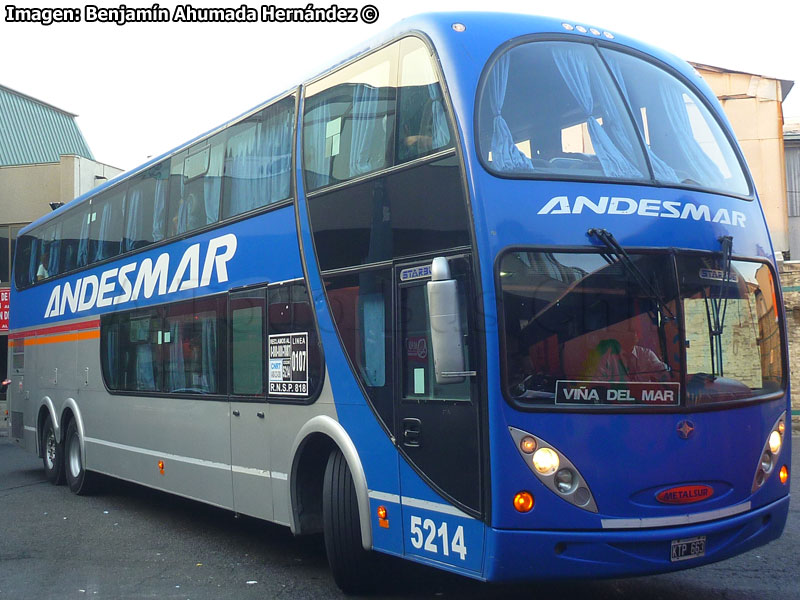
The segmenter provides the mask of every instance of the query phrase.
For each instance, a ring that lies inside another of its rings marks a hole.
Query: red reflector
[[[706,485],[685,485],[663,490],[656,495],[656,498],[659,502],[667,504],[685,504],[697,502],[710,498],[714,493],[713,487]]]

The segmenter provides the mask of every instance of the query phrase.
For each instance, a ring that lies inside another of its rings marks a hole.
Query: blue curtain
[[[250,128],[234,137],[228,144],[225,173],[231,182],[228,216],[239,214],[248,211],[257,200],[259,171],[258,140],[258,124],[253,124]]]
[[[140,241],[142,233],[141,228],[141,209],[142,195],[140,189],[131,189],[126,196],[126,220],[123,251],[129,251],[135,249],[138,241]]]
[[[90,244],[89,235],[91,214],[91,205],[87,205],[88,212],[83,217],[81,225],[80,238],[78,245],[77,264],[78,267],[87,266],[89,263],[89,250]]]
[[[156,182],[155,197],[155,202],[153,215],[152,232],[152,241],[156,242],[164,239],[165,233],[166,211],[166,205],[168,185],[168,180],[159,178]]]
[[[428,84],[428,90],[431,101],[432,121],[432,150],[438,150],[447,147],[450,143],[450,134],[444,109],[440,85],[437,81],[436,83]]]
[[[136,389],[140,391],[152,391],[156,390],[152,349],[150,345],[145,343],[136,346]]]
[[[217,343],[216,320],[216,316],[211,316],[203,319],[201,332],[202,338],[201,357],[202,355],[202,382],[201,389],[207,393],[215,393],[217,390],[216,371],[217,359]]]
[[[385,385],[386,362],[385,349],[386,345],[385,304],[383,294],[380,290],[374,291],[378,286],[375,278],[371,276],[367,278],[360,276],[362,288],[359,297],[359,312],[362,316],[361,330],[363,337],[364,364],[363,369],[363,374],[366,384],[373,387],[381,387]]]
[[[658,157],[649,145],[645,145],[656,179],[666,183],[679,183],[679,179],[673,168],[668,165],[665,161]],[[639,117],[628,93],[625,79],[622,74],[622,70],[617,60],[609,53],[604,53],[607,62],[622,91],[625,100],[633,112],[643,139],[644,137],[644,129]]]
[[[660,77],[658,83],[659,96],[663,103],[664,111],[672,131],[674,131],[673,142],[685,157],[685,165],[688,171],[696,174],[694,178],[699,182],[714,187],[724,187],[724,177],[719,168],[702,149],[697,142],[693,133],[682,91],[665,77]]]
[[[269,204],[287,198],[290,194],[292,142],[291,136],[293,112],[281,108],[277,115],[265,123],[263,131],[264,145],[266,149],[265,173],[266,181],[266,196],[265,203]]]
[[[385,148],[386,133],[382,117],[379,113],[379,90],[371,85],[358,83],[353,86],[353,102],[351,119],[351,139],[349,163],[349,175],[353,177],[373,171],[382,167],[386,163]],[[380,146],[376,146],[376,138],[381,138],[383,142]]]
[[[203,182],[204,210],[205,218],[203,223],[197,224],[200,226],[217,222],[219,219],[219,207],[222,185],[222,177],[224,166],[224,148],[221,141],[219,141],[209,149],[211,153],[209,167]]]
[[[93,262],[100,261],[113,255],[113,240],[108,239],[111,234],[113,229],[112,220],[113,217],[112,202],[110,201],[104,203],[101,214],[101,219],[95,256]]]
[[[492,167],[501,172],[524,171],[534,171],[531,160],[522,153],[514,144],[513,136],[507,123],[502,115],[502,109],[504,104],[510,64],[510,57],[507,52],[494,64],[488,84],[490,107],[493,114],[493,130],[491,142]]]
[[[170,324],[170,332],[169,355],[170,366],[169,373],[169,391],[185,390],[187,386],[183,350],[182,330],[183,330],[182,324],[178,319]]]
[[[327,97],[323,95],[321,104],[305,115],[303,132],[304,144],[305,174],[309,190],[313,190],[331,183],[331,156],[326,156],[327,129],[330,118],[330,107],[327,101]],[[331,94],[330,90],[324,94]]]
[[[568,88],[584,112],[593,147],[605,175],[610,177],[640,179],[646,177],[635,165],[634,150],[631,140],[621,129],[622,117],[617,110],[607,87],[597,80],[597,75],[592,74],[585,58],[578,49],[561,47],[551,49],[554,61]],[[603,126],[598,123],[596,115],[603,116]]]
[[[62,223],[58,223],[53,232],[53,239],[48,245],[49,258],[47,268],[50,277],[59,274],[61,242]]]

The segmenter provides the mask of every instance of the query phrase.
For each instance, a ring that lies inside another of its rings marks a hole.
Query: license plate
[[[697,537],[673,540],[671,542],[671,562],[681,561],[700,557],[705,555],[706,541],[706,536],[697,536]]]

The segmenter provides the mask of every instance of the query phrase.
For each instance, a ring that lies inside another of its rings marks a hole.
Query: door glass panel
[[[263,370],[265,362],[264,352],[265,344],[264,318],[265,290],[262,289],[231,295],[232,377],[232,393],[238,395],[262,395],[264,388]]]
[[[401,283],[404,275],[413,277],[431,263],[415,263],[395,269],[395,279],[398,283],[399,312],[396,316],[396,328],[403,338],[396,342],[398,370],[401,380],[397,403],[399,448],[408,461],[444,496],[472,509],[480,510],[480,470],[479,403],[473,400],[477,387],[474,377],[466,376],[454,383],[437,384],[435,380],[434,356],[428,307],[427,279],[416,280],[411,283]],[[473,295],[469,275],[471,262],[466,258],[455,257],[448,260],[452,279],[456,280],[465,370],[474,370],[474,354],[470,337],[470,299]]]
[[[403,310],[401,323],[403,338],[402,358],[403,398],[422,400],[470,400],[470,378],[464,378],[462,382],[456,383],[438,384],[435,377],[434,362],[426,287],[423,283],[403,288],[401,292]],[[467,333],[466,310],[463,293],[459,293],[459,300],[462,332]],[[466,342],[463,346],[466,355],[469,351]],[[464,364],[469,364],[469,357],[465,356]],[[463,277],[459,287],[463,289]]]
[[[393,429],[392,411],[393,395],[393,384],[391,360],[392,335],[391,316],[391,271],[386,269],[343,275],[325,277],[325,283],[333,317],[343,344],[353,366],[367,392],[374,409],[389,430]]]

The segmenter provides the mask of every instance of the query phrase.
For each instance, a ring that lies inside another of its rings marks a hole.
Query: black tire
[[[363,549],[357,499],[353,479],[342,452],[337,448],[330,454],[325,471],[323,487],[323,529],[327,557],[336,584],[344,592],[348,594],[362,593],[371,590],[374,584],[373,554]]]
[[[54,485],[62,485],[65,481],[63,450],[63,445],[58,439],[55,433],[54,427],[50,416],[47,416],[42,429],[42,455],[45,474],[48,480]]]
[[[96,475],[90,472],[87,472],[84,466],[80,442],[80,437],[75,419],[69,421],[64,444],[64,468],[67,483],[71,491],[78,495],[87,495],[95,491],[96,485]]]

